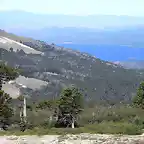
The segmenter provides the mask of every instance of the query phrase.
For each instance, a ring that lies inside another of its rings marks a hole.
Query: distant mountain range
[[[105,45],[118,45],[118,46],[122,45],[130,47],[144,47],[144,40],[143,42],[144,36],[144,27],[142,26],[137,27],[139,28],[134,27],[130,29],[112,30],[102,30],[83,28],[66,27],[64,28],[56,27],[46,28],[35,30],[23,29],[25,30],[9,30],[9,32],[14,32],[15,34],[42,40],[46,41],[50,43],[62,44],[66,43],[81,44],[86,44]]]
[[[47,27],[83,27],[100,29],[109,28],[111,29],[116,28],[131,27],[144,24],[144,17],[139,17],[125,16],[105,15],[92,15],[84,16],[66,15],[46,14],[36,14],[28,12],[22,11],[0,11],[0,21],[1,19],[0,27],[3,28],[10,28],[8,29],[14,28],[18,28],[39,29]]]
[[[144,60],[129,60],[125,61],[117,61],[114,63],[119,64],[126,68],[133,69],[144,69]]]
[[[83,16],[61,15],[53,15],[35,14],[27,12],[21,11],[0,11],[0,28],[20,36],[29,37],[40,40],[45,41],[50,44],[54,43],[58,45],[79,50],[81,51],[90,53],[101,59],[112,61],[122,61],[121,64],[130,68],[142,68],[143,62],[139,62],[138,60],[143,60],[144,46],[144,17],[117,16],[111,15],[97,15]],[[128,61],[132,57],[137,61]]]
[[[65,43],[70,42],[74,44],[95,44],[116,45],[121,46],[119,45],[124,45],[132,47],[144,47],[144,17],[117,16],[111,15],[97,15],[83,16],[61,15],[53,15],[35,14],[22,11],[0,11],[0,28],[5,30],[22,36],[29,37],[49,42],[50,43],[62,44]]]

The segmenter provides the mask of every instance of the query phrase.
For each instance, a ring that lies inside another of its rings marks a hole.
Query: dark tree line
[[[18,72],[17,70],[5,65],[6,64],[2,63],[0,65],[0,126],[4,129],[6,130],[7,127],[10,123],[10,117],[14,116],[13,115],[13,109],[11,104],[12,102],[12,98],[2,90],[2,85],[6,82],[12,80],[13,80],[18,76]]]

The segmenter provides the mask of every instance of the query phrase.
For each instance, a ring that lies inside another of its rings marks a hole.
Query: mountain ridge
[[[80,88],[83,92],[86,100],[91,100],[93,99],[99,101],[103,100],[109,102],[118,101],[116,102],[125,101],[130,101],[136,91],[138,85],[144,78],[144,73],[140,73],[139,71],[133,70],[124,69],[123,67],[118,65],[111,62],[101,60],[91,55],[86,53],[82,53],[71,49],[66,49],[62,47],[57,46],[53,44],[50,45],[46,43],[41,41],[29,40],[24,38],[21,43],[34,49],[40,51],[44,53],[43,55],[37,54],[26,54],[24,50],[13,52],[15,51],[9,51],[3,47],[0,48],[2,54],[0,57],[1,60],[5,61],[8,65],[22,69],[21,75],[25,77],[32,78],[48,82],[48,85],[42,87],[41,89],[33,90],[30,87],[25,89],[21,88],[21,92],[29,96],[31,101],[35,101],[49,98],[58,97],[59,94],[62,88],[73,84]],[[34,82],[31,84],[35,84]]]
[[[132,60],[122,61],[118,61],[114,63],[119,64],[122,66],[126,68],[133,69],[135,69],[144,70],[144,60],[138,60],[134,59]]]
[[[38,14],[29,12],[21,11],[0,11],[0,19],[2,20],[0,26],[2,28],[10,27],[10,28],[14,27],[14,28],[18,27],[27,28],[42,28],[51,26],[68,27],[92,27],[90,28],[112,27],[117,26],[115,27],[127,26],[127,27],[136,25],[144,23],[144,17],[138,17],[128,16],[122,15],[124,16],[106,15],[93,15],[83,16],[67,15],[63,15],[57,14],[59,15],[53,14]],[[35,26],[34,27],[33,22],[35,22]],[[9,19],[6,18],[9,17]]]

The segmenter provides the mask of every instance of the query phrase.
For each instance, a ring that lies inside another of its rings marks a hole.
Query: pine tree
[[[82,93],[78,90],[80,89],[74,87],[74,86],[67,88],[62,91],[61,96],[59,103],[58,110],[59,108],[58,117],[58,124],[61,125],[65,126],[67,127],[71,125],[71,126],[73,129],[76,123],[76,120],[79,113],[82,112],[83,108],[83,97]]]
[[[21,103],[19,107],[20,111],[20,125],[21,131],[25,132],[24,131],[26,130],[27,122],[27,109],[26,98],[23,96],[19,96],[18,99],[20,102]]]
[[[6,82],[14,79],[18,76],[18,72],[14,69],[9,67],[2,63],[0,65],[0,123],[2,127],[2,128],[6,130],[6,128],[10,123],[10,118],[12,117],[13,113],[13,109],[11,103],[12,105],[12,98],[7,94],[3,91],[2,90],[2,85]]]
[[[139,87],[137,91],[137,93],[133,100],[133,102],[134,106],[144,109],[144,82],[142,82]]]
[[[9,124],[10,126],[10,119],[13,115],[13,111],[12,107],[11,103],[12,105],[12,98],[7,94],[3,92],[5,91],[0,90],[0,122],[3,129],[6,130],[6,128]]]
[[[3,84],[8,81],[13,80],[18,76],[19,72],[17,69],[12,68],[8,66],[3,63],[0,63],[0,90],[2,90],[2,84]]]

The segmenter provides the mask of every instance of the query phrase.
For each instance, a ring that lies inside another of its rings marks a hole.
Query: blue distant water
[[[139,48],[126,46],[110,45],[90,45],[74,44],[58,44],[58,45],[66,48],[70,48],[81,51],[82,52],[86,52],[97,57],[98,58],[103,59],[101,60],[116,61],[124,61],[132,59],[140,60],[144,60],[144,48]]]

